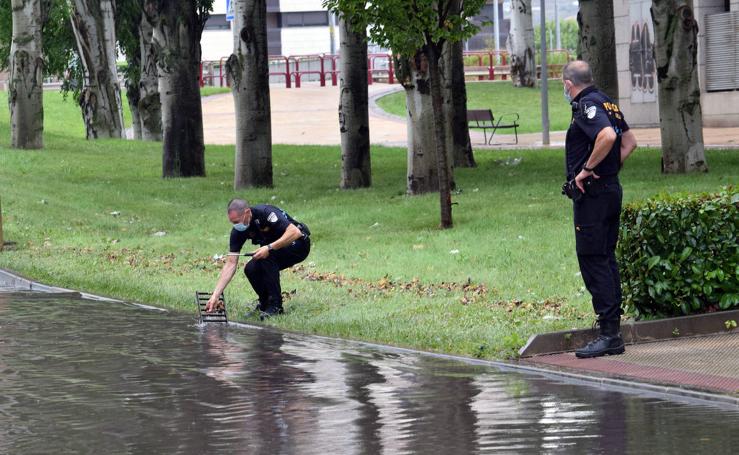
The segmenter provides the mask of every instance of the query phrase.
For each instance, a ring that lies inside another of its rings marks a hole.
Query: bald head
[[[563,69],[563,80],[567,81],[571,81],[572,85],[578,88],[584,88],[593,84],[593,75],[588,63],[582,60],[576,60],[566,64]]]
[[[248,208],[248,204],[245,200],[236,198],[231,200],[228,205],[227,210],[228,213],[235,212],[241,214]]]

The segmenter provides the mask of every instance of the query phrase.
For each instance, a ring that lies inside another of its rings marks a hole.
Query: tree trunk
[[[139,26],[140,46],[140,68],[138,109],[140,118],[141,138],[147,141],[162,141],[162,113],[158,83],[157,51],[153,41],[153,29],[156,18],[156,10],[151,10],[151,3],[145,3],[145,8],[143,12]]]
[[[507,43],[508,52],[510,57],[511,76],[514,87],[534,87],[536,80],[536,69],[534,43],[535,39],[531,6],[531,0],[511,0],[511,9],[510,30]]]
[[[342,16],[340,23],[340,44],[341,86],[339,112],[339,120],[341,136],[342,158],[342,169],[341,188],[348,189],[367,187],[371,186],[370,132],[369,127],[368,88],[368,52],[366,31],[355,32],[352,28],[352,23],[345,21]]]
[[[125,81],[125,85],[128,103],[132,118],[133,140],[141,140],[142,136],[141,119],[139,110],[140,92],[138,81],[133,78],[129,78],[127,77]],[[133,62],[129,60],[128,62],[129,70]]]
[[[266,0],[237,0],[235,4],[234,41],[234,53],[229,57],[226,66],[234,97],[236,116],[236,150],[234,184],[235,189],[251,187],[271,187],[273,182],[271,127],[271,109],[269,83],[268,48],[266,22]]]
[[[416,195],[437,191],[439,181],[436,162],[436,150],[433,111],[428,63],[426,57],[422,52],[418,52],[413,58],[399,58],[396,62],[397,73],[398,79],[405,90],[408,116],[407,121],[408,160],[407,171],[407,194]]]
[[[662,149],[662,172],[667,173],[707,172],[708,168],[704,151],[702,116],[699,81],[697,71],[697,42],[698,26],[692,11],[692,0],[653,0],[651,10],[655,36],[655,61],[657,68],[658,88]]]
[[[8,102],[10,110],[11,132],[11,147],[25,149],[43,149],[43,70],[44,64],[42,48],[42,27],[49,7],[40,0],[11,0],[12,16],[12,39],[9,60],[10,66]]]
[[[452,173],[448,157],[445,121],[446,117],[443,111],[442,71],[439,62],[441,55],[441,49],[437,49],[435,44],[427,44],[424,49],[427,57],[429,67],[435,136],[436,147],[437,169],[439,184],[440,208],[441,215],[440,226],[443,230],[453,226],[451,193]]]
[[[199,82],[199,66],[201,58],[200,41],[205,20],[198,13],[195,2],[187,0],[158,0],[157,5],[157,22],[152,36],[158,50],[159,88],[162,111],[163,145],[163,178],[205,176],[203,126],[202,109]]]
[[[73,8],[71,15],[73,29],[77,44],[79,57],[84,71],[84,83],[80,96],[80,104],[86,128],[87,139],[108,138],[124,138],[124,129],[121,96],[116,63],[116,44],[113,0],[72,0]]]
[[[441,64],[443,79],[443,97],[447,145],[453,167],[476,167],[471,143],[467,115],[467,96],[464,69],[463,48],[462,41],[454,43],[446,42],[444,49]]]
[[[578,59],[588,62],[593,73],[595,84],[613,100],[618,100],[619,93],[616,53],[613,1],[579,0],[579,10],[577,16],[578,28]]]

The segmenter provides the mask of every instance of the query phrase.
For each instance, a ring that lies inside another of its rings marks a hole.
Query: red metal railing
[[[329,54],[287,56],[275,55],[269,57],[270,65],[279,64],[284,64],[284,71],[270,71],[269,76],[284,78],[286,88],[301,88],[304,76],[317,75],[320,86],[325,87],[329,76],[333,87],[337,85],[340,72],[338,63],[340,56]],[[507,51],[473,51],[464,53],[465,63],[465,74],[483,80],[507,79],[510,72],[510,67],[508,62],[509,56]],[[378,76],[386,76],[389,84],[396,84],[396,78],[393,58],[392,54],[379,53],[368,55],[368,83],[373,84]],[[200,86],[204,86],[208,79],[213,86],[215,75],[213,68],[213,62],[203,62],[200,66]],[[220,86],[228,86],[228,81],[225,72],[225,63],[227,56],[218,61],[219,68],[218,79]],[[564,54],[566,62],[571,60],[570,51],[563,49],[548,50],[548,55]],[[301,63],[308,64],[312,62],[318,62],[318,69],[301,69]],[[560,64],[550,64],[550,75],[562,69]],[[204,75],[203,63],[209,63],[209,73]],[[385,65],[380,63],[387,61]],[[467,64],[473,62],[478,64]]]

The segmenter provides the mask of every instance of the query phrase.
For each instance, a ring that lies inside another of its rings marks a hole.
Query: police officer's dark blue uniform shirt
[[[572,103],[572,122],[567,132],[566,147],[567,180],[572,180],[578,175],[590,156],[597,136],[604,128],[613,127],[618,136],[613,148],[603,161],[595,167],[594,172],[600,177],[614,176],[618,174],[620,167],[620,139],[621,133],[628,131],[629,127],[617,105],[611,101],[608,97],[593,86],[589,86],[581,91]]]
[[[252,214],[252,218],[247,230],[242,232],[235,229],[231,229],[230,240],[230,253],[239,253],[247,240],[251,240],[252,244],[257,245],[264,246],[276,241],[283,235],[291,223],[301,227],[301,225],[280,209],[274,206],[268,205],[258,205],[251,208]]]

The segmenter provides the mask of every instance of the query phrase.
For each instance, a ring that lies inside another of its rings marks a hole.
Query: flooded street
[[[61,453],[117,453],[392,454],[557,453],[708,453],[712,455],[733,452],[739,445],[739,409],[715,407],[618,392],[423,355],[377,350],[358,344],[264,330],[211,325],[199,328],[193,316],[143,310],[137,307],[70,298],[0,293],[0,454]]]

